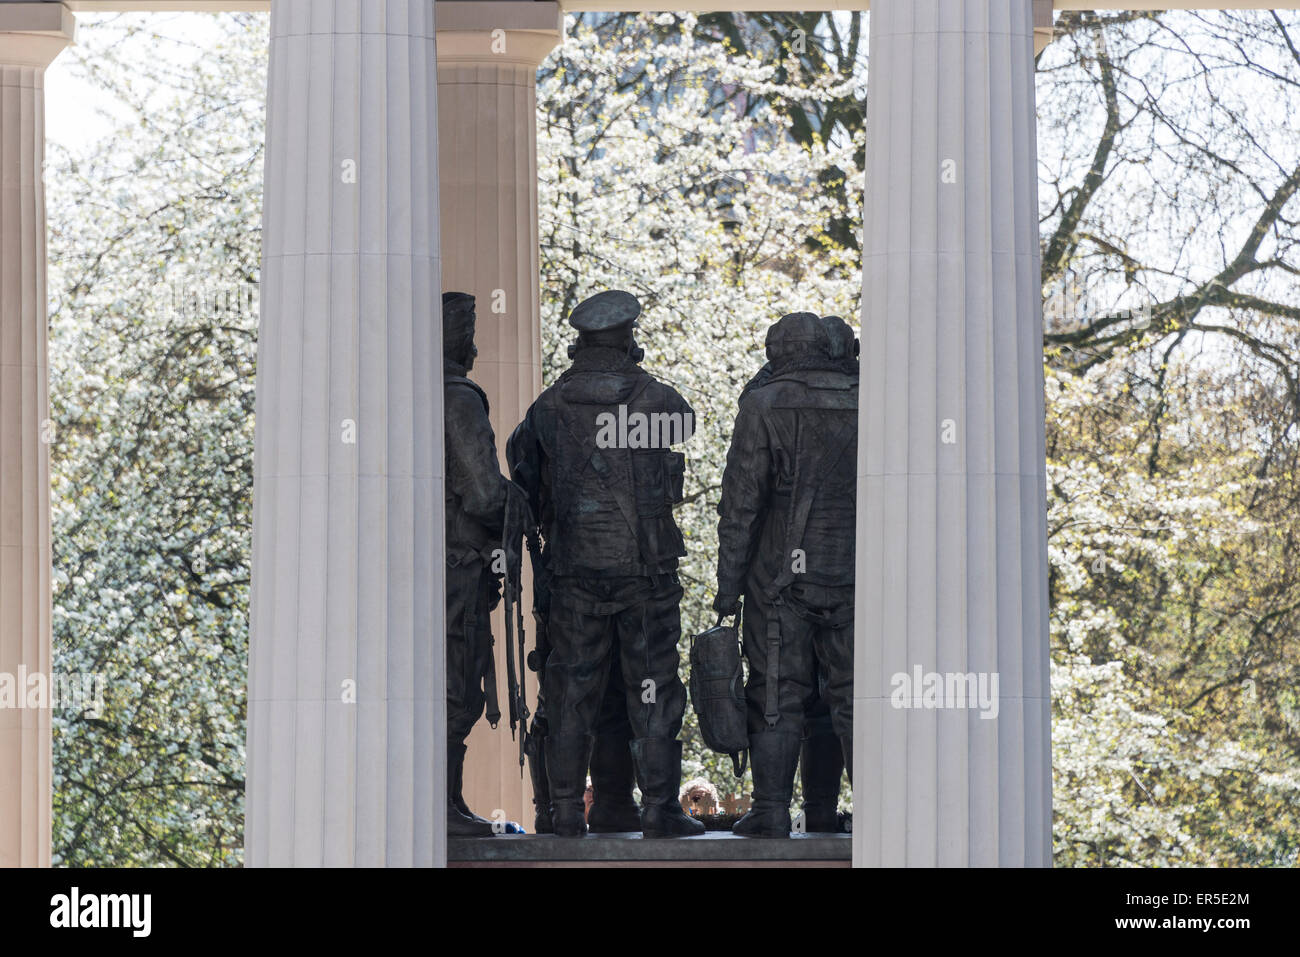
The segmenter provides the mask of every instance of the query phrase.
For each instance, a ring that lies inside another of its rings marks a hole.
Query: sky
[[[45,76],[46,130],[47,142],[61,145],[73,150],[94,143],[113,130],[112,118],[101,115],[101,111],[115,112],[115,102],[91,83],[76,75],[75,56],[66,49],[48,69]],[[189,42],[195,58],[200,57],[206,41],[216,36],[211,15],[187,13],[157,13],[147,15],[146,23],[159,35]],[[96,23],[110,23],[121,17],[140,18],[141,14],[78,14],[78,30],[92,29]],[[184,46],[168,45],[178,58],[184,56]]]

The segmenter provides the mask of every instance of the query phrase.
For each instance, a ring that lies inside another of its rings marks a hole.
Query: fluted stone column
[[[246,859],[248,865],[438,865],[445,862],[444,536],[436,57],[433,0],[273,0],[271,17],[262,298],[258,364],[249,704]]]
[[[1033,1],[1029,0],[874,0],[871,12],[864,267],[863,378],[860,424],[856,626],[854,860],[857,865],[1049,865],[1051,796],[1042,345],[1036,189]],[[977,707],[927,707],[923,688],[900,687],[897,675],[913,676],[921,673],[998,675],[997,717]]]
[[[42,169],[44,158],[44,71],[75,34],[72,14],[61,4],[0,4],[0,675],[51,674],[51,569],[48,390],[46,256],[46,216]],[[0,867],[49,866],[51,829],[51,722],[48,708],[0,708]]]
[[[439,134],[444,289],[473,293],[477,298],[477,357],[472,375],[489,396],[491,419],[504,471],[506,440],[541,390],[541,368],[536,137],[536,75],[539,65],[561,40],[562,16],[556,2],[505,2],[454,3],[440,7],[438,40]],[[463,788],[470,808],[487,817],[496,809],[532,828],[530,782],[520,774],[517,746],[503,721],[495,732],[481,720],[469,738]],[[499,690],[507,689],[503,607],[493,614]],[[529,702],[535,701],[536,675],[528,672]],[[529,644],[533,639],[532,617],[525,608]],[[526,607],[531,598],[531,583],[525,580],[523,591]]]

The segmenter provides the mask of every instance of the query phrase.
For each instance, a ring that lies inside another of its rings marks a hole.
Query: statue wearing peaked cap
[[[678,802],[681,754],[680,731],[687,694],[678,676],[681,590],[676,564],[687,551],[671,510],[683,499],[684,455],[671,448],[689,438],[694,412],[679,394],[643,369],[633,331],[641,312],[641,302],[625,291],[597,293],[577,306],[568,319],[579,335],[569,351],[572,364],[533,404],[507,445],[512,477],[526,490],[543,535],[550,585],[548,626],[550,649],[542,683],[548,727],[544,747],[554,832],[562,837],[586,834],[582,793],[612,667],[620,671],[633,738],[630,749],[644,800],[639,822],[646,838],[702,834],[703,825],[685,815]]]

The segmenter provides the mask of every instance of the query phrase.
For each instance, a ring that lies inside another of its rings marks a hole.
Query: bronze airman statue
[[[858,364],[852,353],[852,332],[842,320],[797,312],[782,318],[769,329],[766,344],[769,365],[750,383],[742,397],[723,478],[719,528],[718,594],[713,607],[724,616],[738,613],[743,595],[743,643],[750,670],[746,689],[754,806],[732,829],[743,836],[789,837],[794,775],[813,708],[823,700],[851,776],[854,578]],[[820,787],[814,790],[818,829],[827,822],[830,772],[822,760]],[[805,755],[805,780],[819,756],[815,748]]]
[[[500,600],[497,575],[493,570],[494,549],[501,547],[507,495],[523,495],[500,474],[493,431],[488,416],[488,400],[482,389],[467,377],[475,357],[475,297],[457,292],[443,293],[444,392],[446,487],[446,595],[448,803],[447,826],[449,837],[492,836],[492,823],[472,813],[461,795],[467,736],[485,710],[494,728],[500,717],[489,614]]]
[[[630,293],[612,291],[594,295],[575,308],[569,319],[579,336],[570,350],[572,366],[534,402],[509,443],[512,474],[526,491],[545,540],[550,584],[548,627],[550,649],[542,683],[548,729],[543,743],[555,835],[585,835],[583,795],[602,703],[613,667],[620,668],[632,738],[630,749],[642,793],[641,830],[649,838],[703,833],[703,825],[684,814],[678,802],[682,745],[678,739],[687,695],[678,677],[681,588],[677,574],[678,559],[687,552],[671,511],[683,498],[684,455],[671,449],[690,437],[694,412],[679,394],[642,369],[633,330],[642,308]]]

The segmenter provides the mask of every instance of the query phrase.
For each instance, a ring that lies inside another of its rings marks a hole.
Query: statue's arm
[[[500,473],[494,435],[486,410],[477,394],[467,388],[449,388],[447,392],[445,408],[448,457],[448,484],[459,497],[466,512],[493,532],[501,532],[506,494],[506,480]]]
[[[542,450],[535,423],[535,405],[529,409],[522,422],[516,427],[507,441],[506,454],[510,477],[526,494],[532,515],[541,518]]]
[[[761,520],[770,492],[771,454],[768,430],[762,417],[750,403],[742,403],[737,416],[723,476],[719,515],[718,592],[720,596],[738,596],[743,592],[745,580],[761,530]]]

